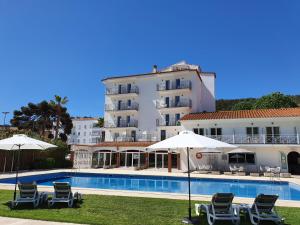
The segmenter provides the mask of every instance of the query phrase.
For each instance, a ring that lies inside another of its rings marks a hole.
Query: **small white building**
[[[73,127],[71,133],[68,137],[68,143],[69,145],[80,144],[89,145],[93,145],[97,144],[101,142],[101,134],[102,130],[98,125],[98,118],[84,117],[75,117],[73,118],[72,119]]]

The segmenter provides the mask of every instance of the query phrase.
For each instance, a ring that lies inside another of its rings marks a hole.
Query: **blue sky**
[[[300,74],[300,1],[250,0],[252,1],[214,0],[201,1],[157,0],[145,1],[138,0],[82,1],[70,0],[26,0],[22,1],[8,0],[0,0],[0,111],[13,111],[30,102],[38,102],[45,99],[50,99],[56,94],[69,97],[68,105],[71,115],[94,116],[103,115],[104,88],[100,81],[102,78],[112,75],[123,75],[150,72],[153,64],[163,67],[181,60],[200,65],[203,71],[213,71],[217,73],[217,98],[257,97],[275,91],[279,91],[289,94],[299,94]],[[2,114],[0,121],[2,125]]]

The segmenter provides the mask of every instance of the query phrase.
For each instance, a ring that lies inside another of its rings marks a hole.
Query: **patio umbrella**
[[[16,177],[14,195],[14,201],[16,198],[16,190],[18,179],[19,162],[20,154],[20,150],[44,150],[50,148],[54,148],[58,146],[52,144],[31,138],[23,134],[16,134],[18,135],[13,135],[12,137],[0,140],[0,149],[5,150],[18,150],[17,162],[16,171]]]
[[[191,131],[182,131],[177,135],[147,147],[147,150],[164,150],[162,149],[168,150],[172,149],[173,150],[181,151],[186,149],[187,153],[188,178],[188,192],[189,200],[188,217],[183,220],[184,223],[192,223],[191,212],[191,207],[190,174],[190,170],[189,153],[190,149],[201,149],[205,152],[213,152],[213,150],[220,148],[236,148],[236,146],[226,143],[213,139],[200,135],[198,135]]]

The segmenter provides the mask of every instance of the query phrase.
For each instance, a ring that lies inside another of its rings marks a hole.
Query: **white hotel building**
[[[283,172],[299,173],[300,169],[300,143],[299,139],[300,125],[300,108],[288,109],[215,112],[215,83],[216,75],[212,72],[204,72],[197,66],[181,62],[159,71],[155,65],[151,73],[106,78],[102,81],[106,88],[103,139],[101,143],[94,145],[77,144],[72,146],[74,153],[74,167],[131,167],[140,169],[153,168],[158,169],[162,168],[186,170],[186,158],[183,152],[179,154],[165,151],[147,152],[146,147],[153,143],[175,135],[180,131],[185,129],[230,143],[251,151],[246,154],[227,154],[225,149],[222,154],[211,156],[204,156],[200,159],[196,159],[196,152],[191,154],[192,166],[195,170],[202,164],[211,164],[215,170],[228,171],[231,164],[245,167],[248,172],[258,171],[261,166],[279,166]]]

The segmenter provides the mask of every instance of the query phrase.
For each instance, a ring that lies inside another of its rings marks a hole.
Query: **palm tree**
[[[57,95],[55,95],[54,98],[54,100],[50,100],[50,103],[53,107],[55,111],[55,134],[54,138],[57,139],[58,137],[59,130],[61,122],[62,109],[64,105],[66,105],[68,101],[68,99],[67,97],[63,97],[63,98]]]

